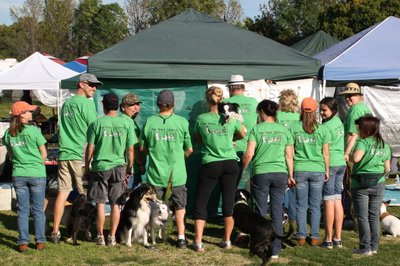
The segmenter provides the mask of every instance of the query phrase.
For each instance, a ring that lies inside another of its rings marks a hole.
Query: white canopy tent
[[[38,99],[44,104],[51,107],[55,107],[59,108],[62,104],[64,100],[70,96],[69,90],[61,90],[60,85],[61,80],[69,78],[80,74],[62,66],[49,59],[38,52],[35,52],[30,56],[12,67],[0,73],[0,90],[32,90]]]

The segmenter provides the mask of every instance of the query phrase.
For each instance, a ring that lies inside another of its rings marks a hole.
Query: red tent
[[[87,65],[88,63],[88,58],[93,55],[93,53],[89,53],[76,59],[74,61],[78,62],[82,64]]]
[[[65,63],[66,62],[62,60],[51,55],[47,53],[43,52],[42,55],[55,62],[61,65],[64,65]]]

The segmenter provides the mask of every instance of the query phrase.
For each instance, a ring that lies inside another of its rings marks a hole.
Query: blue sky
[[[10,16],[9,10],[11,6],[21,6],[24,2],[24,0],[0,0],[0,24],[4,24],[9,25],[13,23]],[[259,10],[259,6],[261,3],[265,3],[269,1],[265,0],[240,0],[243,9],[246,17],[250,17],[252,18],[260,14]],[[107,3],[118,2],[122,7],[124,4],[125,0],[102,0],[103,4],[109,4]]]

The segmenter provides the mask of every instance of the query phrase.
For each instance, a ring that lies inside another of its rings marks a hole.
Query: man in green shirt
[[[237,185],[239,185],[242,173],[242,158],[245,151],[246,151],[248,138],[249,133],[256,124],[257,122],[257,114],[256,109],[258,104],[256,99],[244,95],[245,87],[245,83],[242,75],[232,75],[227,85],[229,89],[230,98],[225,100],[226,102],[235,103],[239,104],[239,112],[243,117],[245,127],[247,131],[246,135],[243,139],[235,141],[235,150],[237,154],[240,159],[239,166],[239,177],[237,180]],[[244,182],[247,180],[243,180]]]
[[[62,236],[59,231],[59,227],[64,211],[64,206],[69,194],[73,189],[72,185],[75,185],[79,194],[85,194],[82,184],[83,168],[82,160],[84,147],[86,142],[86,132],[89,125],[97,119],[97,114],[94,103],[91,99],[94,95],[98,86],[103,85],[93,74],[85,73],[80,76],[77,85],[77,90],[76,95],[67,100],[62,107],[59,117],[59,141],[58,188],[58,193],[54,205],[54,220],[53,231],[51,235],[51,241],[58,244]]]
[[[346,117],[344,121],[345,141],[345,159],[348,163],[349,158],[358,136],[358,129],[355,121],[359,118],[367,114],[373,114],[369,108],[363,101],[363,95],[360,88],[358,84],[352,82],[347,84],[344,91],[339,94],[345,97],[347,104],[350,108]]]
[[[123,98],[120,106],[120,110],[122,114],[120,116],[124,118],[133,123],[135,135],[139,141],[141,129],[136,122],[135,119],[138,114],[140,110],[140,104],[142,103],[137,95],[132,93],[127,93]],[[128,189],[135,189],[142,181],[142,175],[145,174],[146,157],[140,152],[140,147],[139,142],[134,146],[134,157],[133,176],[130,177],[128,181]]]
[[[97,245],[104,246],[105,242],[103,234],[105,219],[105,204],[108,198],[111,207],[110,220],[110,231],[107,240],[107,245],[112,246],[116,245],[115,235],[120,217],[120,209],[117,203],[118,200],[125,190],[124,183],[126,179],[131,175],[131,171],[133,164],[134,150],[133,145],[137,143],[137,139],[134,133],[133,123],[123,118],[118,116],[119,99],[117,95],[110,93],[103,96],[103,109],[106,115],[93,122],[89,127],[87,133],[87,146],[85,160],[86,165],[89,165],[92,159],[91,168],[92,176],[90,182],[88,192],[88,198],[95,201],[97,208],[97,217],[96,221],[97,233]]]
[[[159,108],[159,113],[148,118],[143,128],[141,138],[142,148],[144,152],[148,154],[149,158],[147,173],[147,181],[153,188],[159,198],[165,200],[167,188],[172,182],[172,192],[171,199],[175,212],[175,216],[178,234],[178,239],[176,245],[179,248],[187,248],[187,241],[185,237],[185,226],[184,221],[187,198],[187,191],[186,186],[187,176],[185,160],[193,151],[189,130],[189,125],[187,119],[175,114],[173,109],[175,104],[175,100],[172,91],[164,90],[159,93],[157,100],[157,104]]]

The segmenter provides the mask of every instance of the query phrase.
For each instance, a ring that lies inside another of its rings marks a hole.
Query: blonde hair
[[[298,97],[294,90],[290,89],[284,89],[286,90],[282,90],[279,97],[279,101],[280,111],[285,112],[293,112],[291,113],[299,112],[299,106]]]
[[[208,88],[205,94],[206,101],[210,104],[213,105],[215,105],[221,102],[222,102],[223,96],[223,91],[220,87],[214,86],[210,86],[212,87]]]

